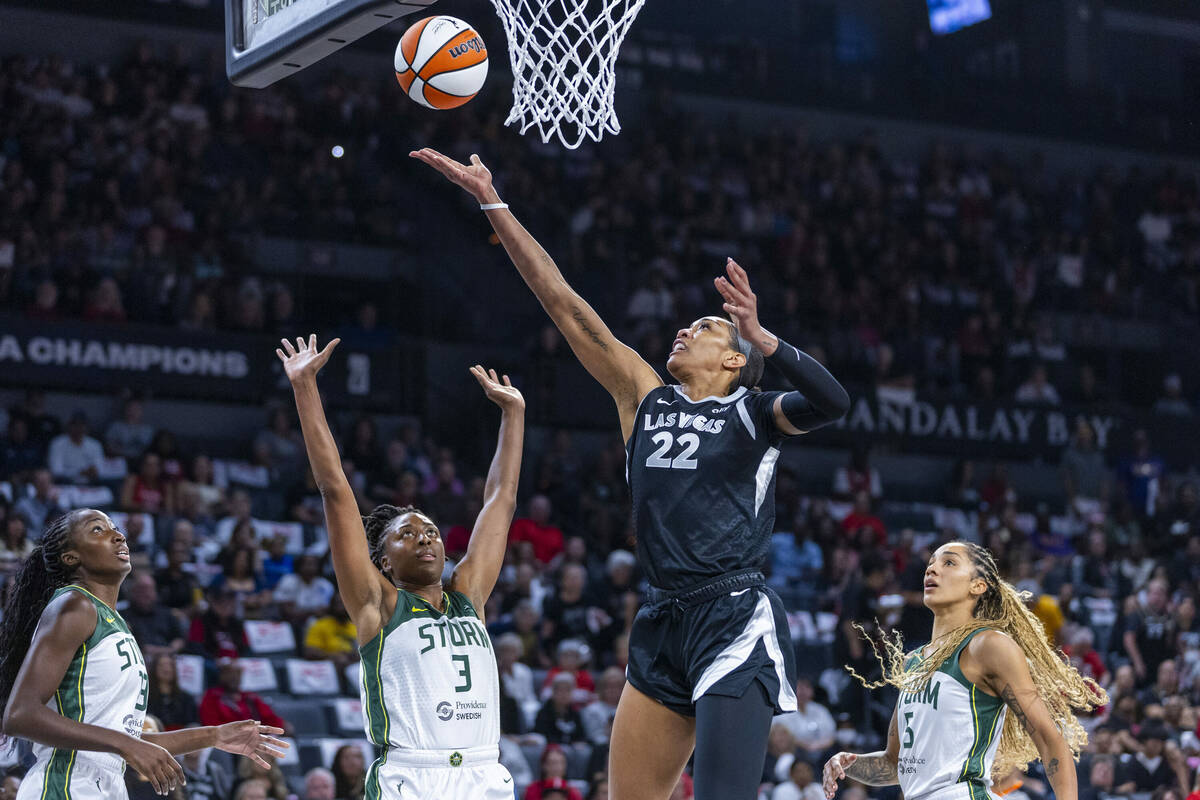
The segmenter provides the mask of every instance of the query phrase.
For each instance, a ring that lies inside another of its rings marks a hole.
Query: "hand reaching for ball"
[[[465,165],[450,158],[431,148],[424,148],[417,151],[412,151],[409,155],[429,165],[440,172],[452,182],[468,191],[482,204],[499,203],[500,199],[493,186],[491,173],[476,154],[470,156],[471,165]]]

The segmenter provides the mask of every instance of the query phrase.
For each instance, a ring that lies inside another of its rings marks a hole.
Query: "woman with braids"
[[[282,756],[286,744],[271,737],[284,732],[250,719],[225,725],[155,733],[142,733],[148,700],[149,677],[137,643],[115,607],[121,583],[131,570],[128,542],[106,514],[89,508],[71,511],[48,524],[39,544],[19,568],[0,623],[0,703],[4,707],[3,734],[33,741],[36,763],[20,786],[18,800],[95,800],[127,797],[123,773],[126,763],[147,779],[158,794],[167,794],[183,783],[185,775],[173,755],[211,747],[248,756],[268,768],[266,758]]]
[[[501,569],[516,498],[524,434],[524,399],[508,379],[477,365],[470,370],[490,400],[502,408],[497,448],[486,480],[483,508],[476,519],[466,552],[446,586],[442,580],[446,551],[438,528],[426,514],[414,508],[379,505],[364,519],[346,476],[320,400],[315,378],[340,340],[334,339],[319,351],[315,335],[277,350],[293,389],[312,472],[322,496],[332,558],[342,600],[355,626],[361,661],[360,692],[367,737],[384,752],[365,775],[365,799],[512,800],[512,777],[498,761],[500,700],[497,664],[482,614]]]
[[[1075,760],[1088,738],[1074,714],[1107,703],[1106,693],[1091,679],[1082,677],[1049,643],[1043,626],[1024,603],[1028,596],[1001,579],[991,553],[977,544],[954,542],[941,546],[930,559],[924,577],[924,603],[934,614],[933,641],[906,657],[899,635],[884,641],[883,680],[872,684],[851,670],[869,689],[890,685],[901,691],[884,751],[862,755],[840,752],[825,763],[823,781],[826,797],[832,799],[842,777],[877,786],[899,784],[906,800],[988,800],[992,776],[1002,776],[1040,757],[1057,800],[1076,800],[1078,793]]]
[[[696,800],[746,800],[757,797],[772,715],[796,710],[794,656],[783,606],[761,573],[774,529],[775,467],[783,440],[838,420],[850,406],[845,389],[816,361],[762,328],[747,273],[730,258],[714,282],[730,319],[708,315],[679,330],[665,366],[678,385],[669,385],[633,350],[616,339],[596,312],[569,286],[551,258],[500,200],[488,171],[476,155],[464,166],[428,148],[411,154],[475,196],[515,266],[587,370],[613,396],[626,446],[626,476],[631,488],[639,563],[651,582],[650,603],[637,614],[630,634],[627,679],[614,720],[610,754],[610,790],[615,800],[668,799],[694,750]],[[761,392],[756,388],[767,360],[799,391]]]

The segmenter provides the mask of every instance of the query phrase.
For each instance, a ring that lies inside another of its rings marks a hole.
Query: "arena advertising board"
[[[117,390],[130,387],[169,397],[205,398],[252,401],[290,389],[274,351],[279,340],[268,334],[197,333],[161,327],[32,321],[18,317],[0,317],[0,378],[6,385],[29,385],[68,390]],[[322,381],[322,390],[341,402],[376,407],[396,402],[400,389],[397,368],[383,354],[344,347]]]

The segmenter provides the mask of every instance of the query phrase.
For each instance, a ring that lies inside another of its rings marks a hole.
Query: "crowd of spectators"
[[[1093,321],[1123,318],[1194,323],[1200,304],[1199,196],[1194,174],[1098,166],[1089,175],[1061,174],[1049,164],[933,143],[919,160],[898,156],[872,134],[816,142],[801,128],[756,131],[679,112],[668,95],[652,97],[654,125],[635,124],[605,147],[566,152],[504,129],[505,92],[488,92],[462,114],[420,115],[387,78],[334,74],[311,87],[288,81],[254,93],[232,89],[217,65],[196,66],[183,48],[166,55],[143,43],[124,59],[102,69],[57,59],[7,58],[0,65],[0,96],[8,113],[0,123],[0,308],[38,319],[161,323],[193,330],[285,331],[312,315],[325,298],[306,296],[289,278],[257,273],[244,248],[247,234],[268,233],[408,248],[420,209],[462,198],[404,156],[414,146],[434,145],[456,156],[481,152],[504,194],[541,236],[571,278],[603,275],[609,291],[593,297],[622,335],[646,354],[665,354],[679,322],[712,310],[711,276],[727,254],[749,267],[766,318],[781,335],[821,356],[840,378],[897,393],[940,392],[1041,404],[1123,401],[1169,414],[1190,414],[1199,386],[1169,363],[1140,388],[1111,376],[1107,359],[1069,353],[1055,314],[1073,311]],[[467,222],[434,215],[418,224],[456,239]],[[398,325],[389,310],[369,309],[370,326]],[[564,347],[550,338],[539,346],[556,353]]]
[[[395,126],[406,98],[377,82],[340,74],[303,93],[292,83],[253,93],[231,91],[221,72],[141,46],[123,62],[103,69],[17,57],[0,66],[0,309],[38,319],[289,333],[310,311],[287,280],[259,275],[243,250],[243,235],[264,232],[404,247],[409,235],[405,212],[431,191],[458,198],[436,178],[395,161],[414,144],[436,143],[451,154],[483,153],[508,200],[535,226],[572,280],[604,274],[615,327],[644,353],[664,353],[678,322],[709,311],[712,266],[732,252],[750,269],[770,327],[823,359],[840,378],[890,393],[939,392],[1038,404],[1128,402],[1168,415],[1191,415],[1195,389],[1173,372],[1147,396],[1117,394],[1100,364],[1072,358],[1053,319],[1062,310],[1102,319],[1193,320],[1200,307],[1197,186],[1190,175],[1100,169],[1090,176],[1057,177],[1048,166],[934,146],[916,163],[890,157],[872,136],[817,144],[800,131],[746,132],[685,117],[660,97],[659,125],[629,128],[612,149],[559,153],[503,130],[502,97],[479,98],[476,116],[444,115]],[[921,574],[931,549],[953,537],[987,544],[1066,654],[1110,690],[1111,703],[1086,720],[1093,737],[1078,771],[1086,798],[1139,794],[1180,800],[1195,788],[1200,736],[1200,504],[1195,481],[1174,480],[1144,433],[1122,459],[1100,451],[1092,427],[1082,421],[1062,458],[1064,506],[1029,507],[1010,484],[1004,467],[962,462],[944,496],[922,505],[920,523],[902,515],[866,451],[854,453],[821,495],[801,495],[792,476],[781,470],[768,580],[783,594],[805,672],[797,688],[802,710],[776,721],[762,780],[765,798],[817,800],[821,762],[832,750],[881,746],[891,699],[858,690],[840,667],[876,672],[870,648],[853,633],[853,622],[899,629],[911,647],[929,637],[930,617],[921,602]],[[39,391],[10,409],[0,452],[0,571],[28,555],[44,523],[73,503],[113,508],[133,544],[135,567],[121,606],[152,666],[151,712],[167,728],[257,715],[304,737],[265,697],[241,689],[240,660],[250,655],[245,622],[280,618],[293,626],[299,655],[353,670],[357,648],[326,557],[320,503],[292,415],[279,407],[237,460],[179,448],[172,433],[146,424],[143,399],[128,397],[112,421],[49,414]],[[607,737],[627,658],[628,630],[641,597],[619,440],[585,458],[562,430],[535,454],[501,579],[487,612],[502,677],[502,756],[526,799],[606,797]],[[379,502],[425,507],[441,527],[450,560],[462,557],[483,494],[482,469],[413,424],[384,434],[364,415],[338,433],[346,469],[364,512]],[[286,798],[282,779],[200,756],[187,756],[188,797]],[[303,793],[313,798],[361,798],[366,763],[353,746],[304,777]],[[179,689],[175,659],[182,653],[204,657],[211,674],[201,697]],[[1036,767],[1010,794],[1021,800],[1044,800],[1049,785]],[[536,336],[538,355],[566,357],[561,340],[551,331]],[[844,798],[894,797],[894,791],[850,785]],[[379,310],[364,305],[365,329]],[[329,156],[335,138],[348,155]]]
[[[1172,785],[1190,792],[1200,757],[1200,621],[1196,617],[1200,571],[1200,502],[1194,481],[1168,476],[1144,436],[1114,468],[1096,457],[1092,431],[1082,422],[1063,460],[1064,504],[1056,509],[1025,507],[1000,465],[987,472],[963,461],[944,497],[918,506],[926,525],[911,517],[914,506],[889,501],[887,485],[865,449],[856,451],[830,477],[827,493],[803,496],[787,469],[778,476],[776,529],[766,573],[788,608],[792,634],[805,656],[797,692],[802,710],[777,720],[763,774],[763,797],[815,800],[822,761],[836,749],[872,749],[881,742],[893,697],[865,692],[847,677],[844,663],[869,676],[878,671],[872,654],[851,623],[897,629],[910,647],[928,639],[932,617],[921,603],[923,567],[935,546],[956,537],[982,542],[994,552],[1006,578],[1031,594],[1030,605],[1071,661],[1107,688],[1112,701],[1084,721],[1093,735],[1079,773],[1089,797],[1133,795]],[[239,462],[174,451],[168,435],[143,423],[144,401],[130,397],[94,439],[82,413],[61,420],[45,412],[42,394],[33,390],[8,410],[10,433],[0,450],[1,569],[5,575],[29,552],[44,522],[83,496],[112,511],[131,539],[136,570],[125,583],[122,610],[153,672],[149,710],[166,729],[256,716],[303,740],[305,733],[273,708],[276,699],[242,690],[242,660],[253,655],[245,625],[254,620],[281,620],[293,626],[297,656],[332,663],[343,677],[357,660],[355,633],[332,580],[317,497],[290,414],[275,411]],[[502,756],[524,797],[604,797],[608,731],[624,681],[629,629],[645,588],[634,557],[619,441],[585,459],[562,430],[529,456],[533,476],[511,530],[507,562],[486,612],[501,673]],[[363,511],[382,501],[426,507],[441,525],[451,568],[465,550],[481,500],[483,464],[471,464],[412,425],[380,437],[373,419],[361,416],[338,435]],[[209,797],[213,786],[257,788],[262,776],[220,774],[222,764],[201,759],[186,766],[210,777],[196,782],[193,797]],[[179,688],[176,657],[198,654],[208,666],[206,689],[197,697]],[[1036,766],[1019,788],[1032,800],[1045,798],[1048,785]],[[845,796],[891,797],[890,791],[848,786]],[[287,788],[277,780],[264,791],[285,800]],[[353,695],[355,683],[345,676],[341,689]]]

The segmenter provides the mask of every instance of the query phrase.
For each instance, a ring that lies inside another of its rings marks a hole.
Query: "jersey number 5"
[[[692,457],[700,446],[700,439],[698,435],[690,432],[682,434],[678,437],[679,444],[683,446],[682,451],[673,458],[664,457],[672,448],[675,442],[675,437],[669,432],[664,431],[654,435],[651,440],[660,446],[646,459],[646,467],[666,469],[687,469],[694,470],[698,468],[698,462]]]
[[[904,748],[909,748],[913,746],[914,740],[914,735],[910,725],[911,719],[915,714],[912,712],[905,712],[905,732],[904,739],[901,745]]]

